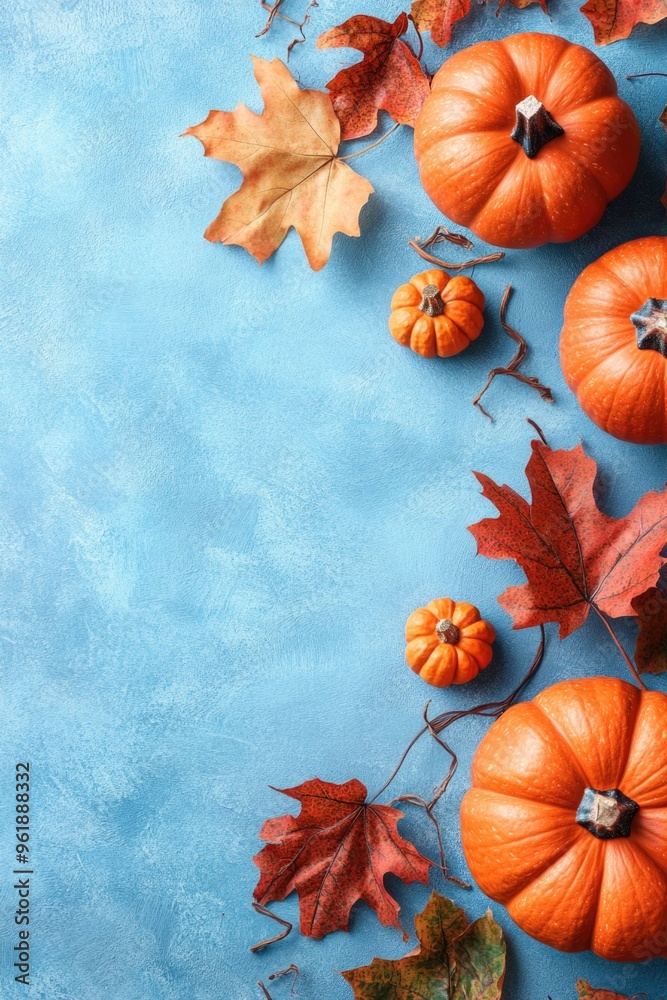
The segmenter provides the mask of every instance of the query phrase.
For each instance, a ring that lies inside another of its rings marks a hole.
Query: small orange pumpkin
[[[621,680],[601,676],[560,682],[541,692],[534,700],[513,706],[493,724],[477,750],[472,764],[472,785],[461,805],[461,836],[469,871],[483,892],[506,906],[511,917],[527,934],[559,950],[572,953],[589,949],[602,958],[632,963],[667,953],[667,695],[656,691],[644,691]]]
[[[644,444],[667,443],[667,237],[646,237],[618,246],[587,267],[575,282],[567,299],[560,348],[562,368],[568,385],[577,395],[580,405],[592,420],[605,431],[623,440]]]
[[[609,201],[625,189],[637,166],[640,143],[639,125],[629,106],[617,96],[617,84],[609,68],[590,50],[553,34],[521,33],[495,41],[482,41],[451,56],[434,76],[431,92],[420,111],[415,130],[415,153],[424,189],[439,209],[454,222],[471,229],[486,242],[509,248],[524,248],[577,239],[599,221]]]
[[[480,671],[488,666],[492,658],[492,644],[495,639],[495,631],[490,623],[482,619],[477,608],[466,602],[456,602],[449,598],[441,598],[433,601],[412,613],[406,622],[406,659],[410,667],[428,683],[437,687],[447,687],[451,684],[463,684],[473,679]]]
[[[458,354],[480,335],[483,325],[484,295],[474,281],[465,276],[452,277],[446,272],[436,268],[415,275],[397,289],[392,299],[389,326],[391,334],[398,343],[409,348],[424,357],[448,357]]]

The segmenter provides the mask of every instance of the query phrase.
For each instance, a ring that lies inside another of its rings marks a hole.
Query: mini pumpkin
[[[464,852],[474,880],[489,897],[504,904],[519,927],[538,940],[564,952],[591,950],[607,960],[630,962],[667,954],[667,697],[663,693],[642,690],[619,679],[600,677],[564,681],[542,691],[533,701],[515,705],[494,723],[478,748],[472,764],[472,788],[465,794],[461,809],[461,829]]]
[[[442,598],[433,601],[412,613],[406,622],[406,659],[411,669],[420,675],[423,680],[436,687],[447,687],[452,684],[463,684],[471,680],[491,662],[495,631],[490,623],[482,619],[477,608],[468,602],[457,602],[449,598]]]
[[[560,350],[562,367],[567,383],[576,394],[583,409],[596,424],[614,436],[630,442],[646,444],[667,443],[667,237],[647,237],[624,244],[610,251],[585,269],[574,284],[566,302]]]
[[[440,210],[452,220],[471,229],[488,243],[511,248],[523,248],[577,239],[599,221],[608,202],[625,188],[637,167],[640,139],[639,126],[629,106],[617,96],[617,85],[611,72],[593,52],[553,34],[522,33],[497,41],[483,41],[450,57],[433,77],[432,90],[419,115],[415,131],[415,152],[424,189]]]
[[[389,330],[398,343],[409,348],[424,357],[448,357],[458,354],[480,335],[483,325],[484,295],[472,279],[465,276],[452,277],[446,272],[435,268],[415,275],[396,290],[391,302],[392,311],[389,320]]]

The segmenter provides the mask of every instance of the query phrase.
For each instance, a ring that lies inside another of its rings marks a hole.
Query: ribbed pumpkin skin
[[[484,893],[504,904],[517,924],[529,935],[557,949],[570,953],[590,949],[607,960],[630,962],[667,955],[667,696],[610,678],[564,681],[545,690],[532,701],[513,706],[495,722],[481,743],[473,760],[472,787],[465,795],[461,809],[461,828],[464,852],[473,877]],[[602,841],[576,822],[576,812],[586,787],[602,790],[618,788],[640,806],[629,837]]]
[[[639,126],[629,106],[618,97],[614,76],[594,52],[554,35],[527,32],[496,41],[481,42],[450,57],[435,75],[431,92],[418,117],[415,132],[415,153],[423,186],[438,208],[451,220],[469,228],[488,243],[509,248],[524,248],[579,238],[599,221],[609,200],[617,196],[630,181],[638,161],[640,139]],[[533,94],[565,130],[565,134],[546,143],[532,160],[510,136],[516,121],[516,105]]]
[[[431,269],[415,275],[409,281],[398,288],[392,297],[389,327],[391,334],[398,343],[409,348],[424,357],[451,357],[466,349],[479,335],[484,325],[483,311],[485,303],[484,295],[474,281],[466,276],[450,276],[445,270]],[[440,292],[444,306],[443,314],[431,317],[419,309],[423,288],[433,285]]]
[[[410,668],[429,684],[438,687],[447,687],[452,684],[463,684],[475,678],[480,671],[488,666],[493,656],[492,645],[495,639],[495,631],[490,623],[482,619],[478,608],[467,602],[457,602],[449,598],[440,598],[413,612],[407,620],[405,631],[406,643],[406,659]],[[454,625],[460,634],[458,640],[453,643],[442,641],[436,631],[438,622],[446,620]]]
[[[648,237],[629,242],[614,249],[586,268],[575,282],[566,301],[560,351],[564,377],[587,415],[605,431],[622,440],[644,444],[667,443],[667,360],[656,350],[639,350],[637,343],[637,332],[629,317],[651,298],[667,300],[667,237]]]

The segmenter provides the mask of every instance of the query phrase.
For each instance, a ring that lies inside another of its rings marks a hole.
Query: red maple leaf
[[[416,882],[427,884],[431,862],[422,856],[411,843],[399,835],[396,825],[403,814],[393,807],[366,802],[367,790],[360,781],[353,779],[343,784],[333,784],[316,778],[293,788],[276,790],[302,803],[299,816],[286,815],[266,820],[259,835],[269,843],[253,859],[261,874],[253,896],[262,905],[282,900],[294,891],[298,892],[300,907],[300,931],[306,936],[320,938],[333,931],[347,930],[351,907],[361,899],[374,909],[383,925],[400,928],[398,917],[399,905],[384,887],[384,876],[390,872],[407,883]]]
[[[444,47],[450,43],[454,25],[468,14],[471,8],[471,0],[413,0],[411,11],[411,16],[418,30],[430,32],[432,41],[439,46]],[[547,14],[547,0],[509,0],[516,7],[522,10],[536,2]],[[496,13],[499,13],[508,0],[499,0]]]
[[[582,625],[592,608],[599,614],[614,618],[634,615],[631,600],[655,582],[662,563],[661,553],[667,536],[667,490],[647,493],[624,519],[615,519],[599,511],[592,493],[598,466],[579,446],[571,450],[553,451],[541,441],[532,441],[532,454],[525,471],[533,494],[531,504],[508,486],[499,486],[483,474],[476,473],[485,495],[498,509],[501,517],[484,519],[469,529],[477,540],[478,552],[491,558],[515,560],[526,574],[527,583],[508,588],[498,600],[514,619],[514,628],[523,628],[557,621],[563,639]]]
[[[593,26],[596,44],[603,45],[619,40],[627,38],[638,23],[654,24],[667,17],[667,0],[589,0],[580,8]]]
[[[410,48],[400,37],[407,32],[409,23],[406,13],[401,13],[392,24],[377,17],[362,15],[353,16],[342,24],[322,34],[316,42],[319,49],[348,47],[357,49],[365,54],[361,61],[340,71],[327,85],[338,118],[341,124],[341,137],[345,140],[367,135],[377,127],[378,110],[385,110],[396,122],[413,126],[417,116],[430,90],[430,84],[418,60]]]

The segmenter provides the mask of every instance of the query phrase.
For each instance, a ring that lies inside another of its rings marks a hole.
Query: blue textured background
[[[512,565],[477,559],[466,525],[490,512],[469,470],[477,468],[523,489],[532,415],[557,446],[572,446],[580,437],[600,464],[603,507],[617,516],[666,479],[666,448],[642,449],[608,439],[585,419],[562,381],[556,350],[565,295],[581,268],[620,241],[667,230],[659,198],[664,185],[667,140],[656,118],[667,100],[665,80],[624,81],[625,72],[664,68],[667,24],[635,30],[631,40],[600,50],[641,122],[644,148],[636,177],[593,232],[571,245],[514,253],[474,274],[488,297],[488,320],[482,339],[455,361],[425,361],[396,346],[385,328],[393,288],[420,268],[406,238],[429,233],[439,218],[419,186],[407,127],[354,164],[377,189],[362,215],[362,239],[336,238],[330,266],[313,275],[294,233],[262,269],[243,250],[206,244],[201,232],[239,180],[235,168],[203,158],[198,142],[177,137],[214,107],[261,106],[247,54],[283,55],[294,29],[280,22],[261,40],[254,37],[264,21],[258,3],[208,0],[13,0],[0,8],[1,66],[0,553],[1,722],[0,821],[0,996],[21,995],[12,981],[11,801],[14,760],[30,758],[34,772],[33,997],[45,1000],[254,1000],[257,979],[294,961],[303,969],[297,993],[304,1000],[343,1000],[352,993],[335,970],[405,953],[399,932],[382,928],[364,905],[354,910],[351,932],[314,942],[296,935],[256,957],[247,948],[274,928],[250,909],[260,823],[290,806],[267,785],[288,786],[315,775],[338,782],[356,776],[376,790],[419,725],[426,696],[437,710],[507,693],[524,671],[536,645],[535,633],[514,633],[494,598],[521,574]],[[442,593],[473,599],[499,629],[496,659],[486,674],[467,690],[432,691],[403,662],[402,626],[411,609]],[[494,905],[509,938],[508,1000],[572,1000],[577,976],[631,994],[665,995],[665,962],[633,967],[556,953],[531,941]],[[592,46],[592,29],[573,3],[554,0],[552,22],[538,10],[478,8],[456,29],[454,47],[524,29],[555,31]],[[531,341],[526,371],[538,373],[556,392],[552,408],[519,384],[499,379],[487,396],[493,426],[469,404],[490,368],[513,353],[496,317],[506,282],[517,287],[509,318]],[[539,685],[592,672],[623,673],[623,663],[594,621],[561,645],[552,629]],[[303,83],[321,88],[351,52],[316,52],[313,36],[359,10],[393,16],[400,10],[377,0],[319,0],[305,44],[291,60]],[[475,719],[450,732],[462,760],[459,775],[441,809],[452,870],[465,877],[456,812],[485,722]],[[428,793],[447,767],[439,748],[425,742],[408,761],[395,790]],[[408,930],[428,891],[392,881]],[[435,850],[427,821],[413,813],[401,825],[429,855]],[[482,894],[448,888],[475,918],[487,906]],[[427,44],[427,65],[435,70],[445,54]],[[275,909],[296,921],[295,897]],[[285,11],[300,15],[304,4],[288,0]],[[274,985],[277,1000],[290,992],[286,981]]]

